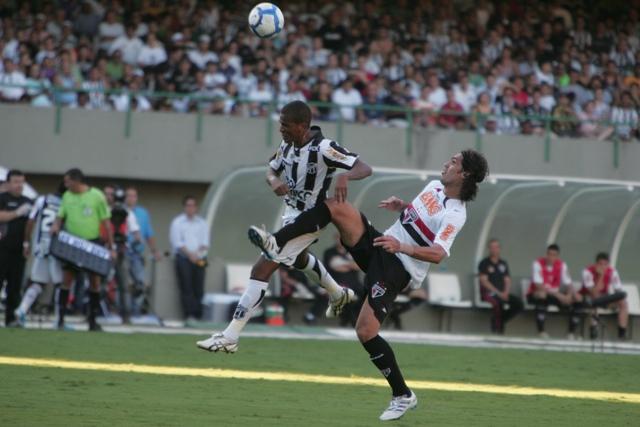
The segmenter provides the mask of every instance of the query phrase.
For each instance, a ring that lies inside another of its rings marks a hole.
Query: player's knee
[[[358,338],[361,343],[365,343],[373,338],[378,334],[378,330],[372,325],[366,322],[358,322],[356,325],[356,333]]]

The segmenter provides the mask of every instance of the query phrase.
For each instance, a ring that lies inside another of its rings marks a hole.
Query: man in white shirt
[[[4,101],[13,102],[18,102],[23,96],[25,92],[24,88],[20,87],[12,87],[12,85],[26,85],[27,81],[25,75],[20,71],[15,63],[11,59],[6,58],[3,63],[4,65],[4,69],[2,73],[0,73],[0,99]]]
[[[332,93],[332,102],[340,107],[340,114],[345,121],[354,122],[356,119],[356,110],[352,107],[362,105],[363,102],[361,94],[354,88],[351,80],[348,78],[343,81],[341,86]]]
[[[192,50],[187,53],[188,58],[199,70],[204,70],[208,62],[212,62],[219,63],[219,58],[214,52],[210,51],[210,47],[209,45],[211,40],[209,36],[205,34],[200,36],[197,50]]]
[[[104,21],[99,25],[98,32],[100,49],[110,51],[113,42],[119,37],[123,36],[125,32],[124,26],[116,20],[117,17],[115,11],[108,11]]]
[[[201,302],[204,291],[205,268],[207,264],[206,259],[209,247],[209,227],[205,220],[197,214],[198,205],[194,196],[186,196],[183,200],[183,213],[174,218],[170,226],[170,242],[175,259],[175,264],[183,312],[187,321],[201,318],[202,314]]]
[[[477,94],[475,88],[469,84],[469,81],[467,73],[463,71],[458,74],[459,79],[459,83],[453,85],[456,103],[457,102],[462,105],[465,112],[469,112],[476,102],[477,98]]]
[[[135,35],[135,27],[128,25],[126,28],[126,33],[116,39],[111,45],[109,50],[109,54],[112,54],[119,49],[122,53],[123,62],[133,65],[137,64],[138,57],[143,45],[142,41]]]

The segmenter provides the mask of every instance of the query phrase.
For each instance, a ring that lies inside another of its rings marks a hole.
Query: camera
[[[111,224],[113,225],[114,235],[114,242],[119,246],[125,246],[127,239],[126,220],[127,222],[128,211],[125,205],[125,193],[124,189],[120,187],[116,187],[113,194],[114,202],[111,208]]]

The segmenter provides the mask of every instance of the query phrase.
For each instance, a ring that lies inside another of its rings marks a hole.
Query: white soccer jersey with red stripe
[[[456,236],[466,221],[466,208],[465,203],[457,199],[448,198],[444,193],[444,187],[440,181],[431,181],[402,212],[399,219],[383,233],[394,237],[402,243],[430,247],[436,244],[442,247],[449,257],[451,246]],[[415,288],[420,287],[430,267],[430,263],[413,258],[405,254],[397,253],[405,269],[411,276],[411,287]]]

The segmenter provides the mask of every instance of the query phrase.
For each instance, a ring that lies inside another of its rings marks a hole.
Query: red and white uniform
[[[448,198],[444,193],[444,187],[441,182],[435,180],[430,182],[402,212],[399,219],[390,227],[383,234],[395,237],[400,243],[430,247],[436,244],[442,247],[449,257],[452,243],[466,220],[466,208],[465,203],[457,199]],[[431,263],[416,259],[401,253],[396,253],[411,278],[410,287],[415,288],[420,287],[426,276]]]
[[[547,264],[546,258],[542,257],[533,262],[533,268],[532,281],[527,294],[532,294],[535,290],[535,284],[543,284],[546,289],[558,289],[563,285],[568,286],[572,285],[571,277],[570,277],[567,265],[564,261],[558,259],[551,265]]]
[[[610,266],[605,271],[602,278],[603,286],[598,293],[600,295],[612,294],[618,291],[623,291],[621,281],[618,273],[616,269]],[[597,273],[595,264],[583,269],[582,277],[583,277],[582,287],[580,291],[581,294],[589,294],[600,280],[600,275]]]

